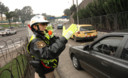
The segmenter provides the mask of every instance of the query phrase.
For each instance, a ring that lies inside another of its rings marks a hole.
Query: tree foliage
[[[11,26],[11,20],[14,15],[14,12],[12,10],[11,12],[7,12],[5,13],[6,17],[6,18],[9,22],[10,28]]]
[[[118,29],[116,30],[128,28],[128,9],[127,4],[128,6],[128,0],[92,0],[94,1],[88,4],[87,5],[85,8],[79,10],[78,13],[79,14],[75,13],[73,17],[75,21],[76,22],[77,14],[79,18],[81,20],[80,23],[90,23],[94,25],[96,25],[96,27],[102,30],[110,30],[110,31],[114,30]]]
[[[13,18],[14,20],[12,21],[16,22],[20,21],[21,11],[20,9],[15,9]]]
[[[19,21],[20,18],[23,24],[24,24],[26,20],[30,20],[33,15],[33,11],[31,7],[29,6],[22,7],[24,8],[20,10],[21,9],[15,9],[15,11],[10,11],[10,13],[8,7],[5,7],[0,1],[0,12],[1,14],[5,14],[6,15],[6,19],[10,22],[9,23],[11,27],[11,18],[12,20],[12,17],[14,22]]]
[[[5,6],[1,1],[0,3],[0,11],[1,19],[3,20],[2,14],[3,14],[9,11],[9,8]]]
[[[26,20],[30,20],[32,16],[33,12],[32,8],[30,6],[26,6],[22,8],[24,9],[21,10],[21,17],[20,15],[22,23],[23,23],[23,25]]]
[[[65,15],[70,16],[71,14],[71,13],[70,9],[65,9],[64,12]]]
[[[95,16],[99,16],[103,15],[112,14],[125,11],[128,11],[128,7],[126,7],[128,4],[128,0],[94,0],[94,1],[88,4],[84,9],[80,9],[78,13],[78,15],[82,20],[82,18],[86,18]],[[76,13],[74,16],[74,20],[76,17]]]
[[[76,5],[72,5],[70,9],[72,15],[73,12],[76,12]]]

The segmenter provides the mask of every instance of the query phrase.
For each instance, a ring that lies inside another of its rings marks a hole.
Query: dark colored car
[[[63,24],[58,24],[57,27],[57,29],[62,29],[63,28]]]
[[[80,69],[82,68],[84,69],[95,77],[98,78],[128,78],[128,33],[121,33],[117,32],[119,33],[110,33],[100,38],[88,45],[82,46],[76,46],[70,47],[69,51],[70,55],[73,65],[76,69]]]

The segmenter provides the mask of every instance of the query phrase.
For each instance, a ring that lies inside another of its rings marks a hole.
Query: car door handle
[[[108,64],[108,62],[104,61],[103,62],[102,60],[101,64],[106,67],[110,66]]]

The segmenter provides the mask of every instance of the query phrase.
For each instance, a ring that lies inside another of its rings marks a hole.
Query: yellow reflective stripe
[[[47,60],[43,59],[40,61],[43,61],[44,63],[51,62],[55,62],[53,61],[57,62],[57,60],[55,59]]]
[[[50,37],[48,33],[46,33],[45,36],[49,41]]]
[[[36,38],[34,35],[32,35],[29,42],[27,46],[27,50],[29,54],[30,52],[30,50],[29,52],[28,47],[31,41]],[[34,57],[33,55],[32,57]]]
[[[30,50],[29,52],[28,47],[30,43],[28,43],[27,46],[27,52],[30,53]]]
[[[35,37],[33,34],[30,39],[30,43]]]
[[[58,65],[54,63],[53,69],[54,68],[58,67],[56,66]]]
[[[57,59],[53,59],[49,60],[41,59],[41,62],[42,60],[45,65],[51,67],[49,65],[51,61],[53,64],[52,68],[53,66],[53,68],[57,67],[57,64],[52,62],[55,62],[53,61],[57,62]]]

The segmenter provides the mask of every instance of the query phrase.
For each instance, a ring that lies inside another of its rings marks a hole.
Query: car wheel
[[[82,69],[81,68],[79,61],[74,54],[72,57],[72,62],[74,67],[78,70]]]

